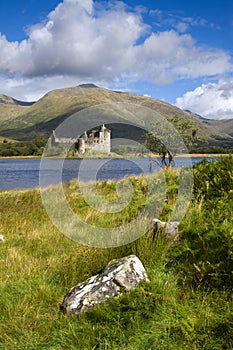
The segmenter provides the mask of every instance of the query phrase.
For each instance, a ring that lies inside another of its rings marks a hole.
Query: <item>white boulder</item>
[[[147,274],[140,260],[135,255],[131,255],[121,259],[110,262],[101,274],[92,277],[83,282],[78,284],[72,288],[64,300],[60,307],[61,311],[69,315],[79,314],[90,309],[94,306],[103,302],[111,296],[113,297],[117,297],[121,295],[123,291],[127,292],[133,289],[143,280],[149,282]]]

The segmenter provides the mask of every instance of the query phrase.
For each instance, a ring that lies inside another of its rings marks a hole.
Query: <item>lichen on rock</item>
[[[101,274],[93,276],[85,281],[74,286],[67,295],[60,307],[63,312],[69,315],[79,314],[90,309],[97,304],[102,303],[110,297],[119,297],[124,291],[127,292],[135,288],[141,280],[149,282],[149,279],[141,261],[134,255],[131,255],[120,259],[110,262]]]

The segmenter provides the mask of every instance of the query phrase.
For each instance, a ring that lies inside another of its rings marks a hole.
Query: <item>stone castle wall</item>
[[[61,137],[57,137],[54,130],[51,139],[51,146],[66,144],[74,144],[74,150],[77,155],[82,155],[89,151],[93,151],[103,153],[111,153],[111,131],[105,127],[104,123],[99,129],[93,130],[88,134],[86,132],[80,137],[78,139],[74,138]]]

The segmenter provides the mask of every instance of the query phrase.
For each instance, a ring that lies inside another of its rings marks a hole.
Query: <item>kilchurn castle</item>
[[[65,137],[57,137],[54,130],[51,136],[50,142],[51,146],[61,146],[64,144],[74,144],[74,153],[77,155],[83,155],[89,151],[93,151],[101,153],[111,153],[111,131],[105,127],[103,123],[98,129],[92,130],[88,133],[86,132],[78,138],[73,139]]]

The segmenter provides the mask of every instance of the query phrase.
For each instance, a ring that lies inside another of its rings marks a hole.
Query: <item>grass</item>
[[[87,350],[102,349],[117,350],[204,349],[233,349],[232,288],[221,279],[221,286],[214,284],[217,274],[212,278],[199,262],[207,262],[208,254],[201,255],[201,243],[205,246],[208,241],[212,264],[220,279],[224,274],[224,266],[218,271],[216,262],[211,254],[211,240],[206,236],[205,227],[210,232],[214,229],[223,233],[224,256],[229,259],[232,253],[232,222],[229,213],[232,206],[230,195],[223,193],[225,200],[215,198],[215,206],[211,208],[210,204],[194,198],[181,226],[181,241],[177,243],[168,242],[162,231],[153,243],[146,235],[129,244],[114,248],[100,249],[84,246],[69,239],[57,230],[50,221],[42,204],[39,189],[0,192],[1,211],[0,232],[6,237],[6,241],[0,244],[0,287],[1,291],[0,306],[0,349],[15,350],[41,350],[78,349]],[[65,316],[58,310],[63,298],[72,286],[101,271],[111,259],[122,257],[129,254],[135,254],[141,259],[151,280],[150,284],[142,284],[133,291],[124,295],[118,299],[110,299],[106,304],[97,306],[89,312],[76,317]],[[99,224],[109,227],[112,223],[111,216],[98,215],[83,201],[77,182],[73,181],[64,188],[67,199],[74,211],[92,224],[97,220]],[[115,224],[129,220],[141,210],[146,200],[147,183],[144,177],[130,179],[135,189],[135,194],[123,215],[115,214]],[[177,174],[174,170],[167,176],[167,201],[161,217],[166,218],[176,198],[176,188]],[[104,200],[109,201],[116,199],[115,184],[107,180],[98,184],[98,191]],[[194,263],[205,275],[203,280],[196,279]],[[219,220],[212,220],[218,214]],[[194,248],[191,242],[197,242]],[[188,258],[191,251],[192,259]]]

